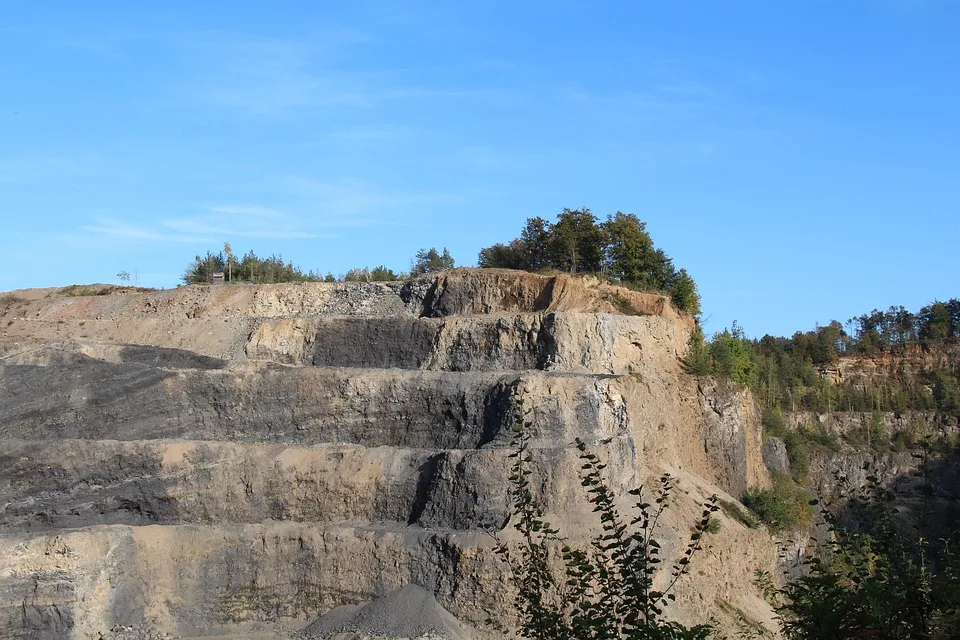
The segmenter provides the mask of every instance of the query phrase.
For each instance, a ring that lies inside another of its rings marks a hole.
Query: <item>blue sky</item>
[[[419,247],[448,247],[460,264],[474,265],[479,248],[515,237],[529,216],[553,218],[562,208],[587,206],[601,217],[621,209],[645,220],[656,242],[699,281],[708,333],[738,320],[750,335],[785,334],[895,303],[915,309],[934,299],[960,296],[957,273],[960,216],[960,2],[930,0],[698,2],[166,2],[20,2],[0,0],[0,289],[115,281],[117,271],[138,272],[140,285],[174,287],[192,257],[230,241],[237,252],[277,253],[305,268],[340,274],[352,267],[383,264],[401,271]]]

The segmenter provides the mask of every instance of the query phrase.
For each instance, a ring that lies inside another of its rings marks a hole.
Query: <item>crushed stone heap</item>
[[[417,585],[405,585],[386,594],[382,597],[360,606],[344,605],[329,612],[308,626],[296,636],[301,640],[343,640],[364,639],[408,640],[419,639],[452,640],[469,640],[470,636],[456,619],[438,603],[433,594]]]
[[[428,596],[482,636],[489,618],[511,624],[513,591],[489,532],[510,540],[509,452],[517,400],[530,410],[539,493],[551,521],[575,542],[588,540],[594,520],[580,487],[574,437],[582,438],[609,463],[610,484],[621,494],[669,470],[680,487],[657,535],[667,559],[684,545],[701,503],[715,492],[731,501],[748,487],[769,483],[762,461],[759,425],[751,401],[683,373],[681,362],[694,321],[677,313],[664,296],[638,293],[589,279],[496,270],[459,269],[404,283],[369,283],[193,286],[163,291],[73,297],[57,290],[21,290],[0,297],[0,638],[89,638],[121,626],[183,636],[296,631],[337,606],[358,605],[405,585],[421,585],[426,592],[399,591],[409,603]],[[751,584],[754,569],[772,569],[776,552],[767,535],[722,516],[722,532],[680,586],[669,615],[688,623],[732,611],[749,619],[769,623],[771,613]],[[381,615],[375,603],[354,615]]]

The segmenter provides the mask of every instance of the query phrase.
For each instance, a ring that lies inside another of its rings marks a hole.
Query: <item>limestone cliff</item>
[[[69,297],[50,289],[13,292],[0,303],[0,638],[95,638],[122,624],[154,633],[201,634],[297,629],[335,606],[358,604],[408,584],[423,586],[456,617],[486,637],[488,617],[511,621],[511,589],[488,532],[510,537],[507,467],[516,399],[532,410],[540,495],[552,519],[575,543],[588,539],[593,521],[579,485],[573,438],[582,437],[609,463],[611,485],[622,493],[669,470],[681,488],[658,533],[667,557],[682,547],[701,502],[716,492],[731,502],[748,487],[769,482],[762,460],[759,421],[749,397],[685,375],[681,363],[693,321],[677,313],[664,296],[637,293],[588,279],[494,270],[457,270],[405,283],[373,283],[191,286],[168,291]],[[721,515],[722,529],[679,588],[671,616],[692,624],[713,615],[729,625],[731,612],[769,626],[771,614],[750,582],[754,570],[774,567],[777,552],[769,536]]]

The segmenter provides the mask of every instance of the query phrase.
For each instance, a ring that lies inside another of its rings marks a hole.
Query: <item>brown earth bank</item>
[[[577,436],[608,463],[609,483],[620,495],[669,471],[678,481],[673,504],[657,528],[666,559],[682,551],[703,501],[715,494],[732,503],[749,487],[768,485],[758,415],[749,394],[685,374],[682,363],[694,319],[677,312],[663,295],[633,292],[591,278],[544,276],[511,271],[459,269],[402,283],[368,283],[192,286],[164,291],[117,289],[23,290],[0,297],[0,638],[103,638],[290,633],[337,607],[368,603],[409,584],[420,586],[475,637],[499,637],[487,621],[515,622],[508,567],[492,552],[494,536],[514,542],[508,491],[512,428],[519,399],[530,412],[537,495],[552,522],[575,544],[585,544],[598,528],[578,479]],[[720,512],[721,528],[679,586],[667,616],[692,625],[715,617],[722,629],[733,629],[739,619],[773,628],[772,613],[751,581],[755,570],[775,570],[777,549],[772,537]]]

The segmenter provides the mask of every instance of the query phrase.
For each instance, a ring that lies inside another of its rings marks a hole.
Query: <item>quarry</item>
[[[673,503],[654,532],[667,557],[682,550],[703,502],[714,495],[731,506],[749,488],[770,486],[758,413],[748,391],[686,373],[683,363],[694,319],[675,310],[666,296],[627,290],[596,279],[492,269],[455,269],[404,282],[196,285],[161,291],[110,290],[104,295],[64,295],[53,289],[22,290],[4,296],[0,317],[0,638],[284,637],[312,627],[315,637],[405,637],[387,628],[351,636],[334,624],[313,622],[336,608],[336,620],[386,620],[375,602],[420,602],[414,610],[436,612],[438,638],[499,638],[515,619],[509,568],[491,552],[496,539],[512,540],[508,459],[519,400],[529,411],[537,494],[549,518],[572,543],[586,543],[597,530],[580,486],[575,437],[606,461],[610,486],[621,495],[668,472],[678,481]],[[733,508],[718,511],[721,533],[709,536],[693,570],[678,583],[668,617],[690,625],[713,619],[721,630],[744,624],[774,630],[773,612],[754,583],[755,571],[777,572],[778,541],[765,529],[746,525]]]

